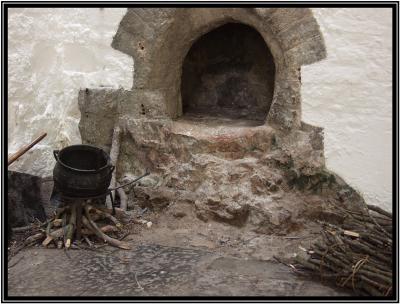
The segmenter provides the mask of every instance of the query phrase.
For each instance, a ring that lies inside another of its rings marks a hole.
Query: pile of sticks
[[[109,236],[108,234],[115,236],[128,233],[124,229],[122,222],[127,222],[127,216],[125,211],[115,207],[116,213],[113,217],[112,210],[104,207],[94,206],[88,203],[75,203],[64,207],[58,208],[54,216],[45,223],[36,227],[35,232],[23,241],[25,246],[30,246],[39,242],[45,247],[51,246],[68,249],[72,247],[77,247],[85,241],[89,247],[94,247],[95,239],[100,239],[105,243],[123,249],[131,249],[127,243],[118,238]]]
[[[335,225],[330,223],[322,222],[322,238],[314,244],[309,249],[301,248],[306,254],[296,256],[296,262],[309,271],[323,280],[335,282],[337,286],[352,288],[358,295],[381,296],[392,296],[392,215],[386,211],[376,206],[367,205],[360,211],[356,212],[330,202],[335,213],[344,218],[343,223]]]

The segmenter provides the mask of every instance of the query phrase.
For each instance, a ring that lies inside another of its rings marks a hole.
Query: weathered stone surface
[[[45,222],[46,216],[42,201],[41,192],[41,186],[42,180],[40,177],[18,172],[8,171],[8,202],[7,202],[9,226],[14,227],[25,226],[37,219]]]
[[[295,71],[303,64],[308,64],[323,59],[326,55],[325,47],[318,25],[309,9],[271,9],[253,8],[249,9],[235,8],[219,8],[209,9],[203,8],[155,9],[140,9],[132,8],[126,13],[111,46],[133,57],[135,61],[135,74],[134,89],[156,90],[161,93],[170,118],[175,118],[181,115],[182,111],[181,88],[182,65],[187,54],[195,41],[205,34],[225,24],[234,22],[249,25],[259,32],[265,41],[273,56],[276,69],[276,79],[271,108],[273,115],[268,115],[268,123],[282,129],[298,128],[301,118],[299,103],[290,107],[282,106],[285,101],[278,97],[286,91],[285,82],[294,88],[295,92],[300,92],[296,82],[300,82]],[[158,16],[157,21],[149,20],[150,16]],[[295,48],[296,52],[291,51]]]
[[[226,256],[201,248],[192,247],[186,248],[145,243],[134,246],[134,250],[128,251],[106,251],[72,250],[69,254],[72,259],[66,259],[63,251],[59,250],[37,249],[29,249],[20,253],[12,259],[11,264],[20,259],[22,260],[8,271],[8,295],[12,297],[17,296],[83,296],[135,296],[139,297],[144,296],[251,296],[351,296],[350,292],[337,290],[331,287],[323,285],[318,281],[311,281],[293,274],[284,265],[274,262],[251,258],[238,258],[230,256]],[[53,279],[56,272],[58,279]]]
[[[311,208],[322,212],[326,206],[324,200],[329,198],[337,199],[337,192],[348,187],[325,170],[321,129],[306,125],[300,130],[289,135],[281,134],[266,126],[257,127],[238,125],[238,120],[231,121],[231,125],[226,125],[226,120],[219,126],[214,119],[215,126],[203,121],[180,120],[166,124],[161,128],[160,123],[147,121],[147,129],[157,131],[149,135],[138,131],[138,120],[126,121],[127,134],[121,148],[119,167],[121,176],[133,174],[138,175],[150,168],[152,180],[134,187],[130,197],[141,206],[159,210],[172,203],[188,203],[192,204],[197,216],[204,221],[215,220],[238,226],[248,225],[260,233],[287,233],[301,227],[310,207],[304,193],[317,194],[319,198]],[[351,202],[363,199],[347,196]]]
[[[113,49],[109,46],[122,18],[126,14],[127,8],[92,8],[9,8],[8,45],[10,55],[8,59],[8,154],[12,153],[45,131],[49,134],[42,142],[12,165],[9,169],[41,176],[50,175],[54,164],[52,150],[81,142],[78,126],[80,115],[77,101],[79,88],[92,87],[123,87],[128,90],[132,87],[135,65],[131,57]],[[342,176],[353,186],[361,192],[368,203],[376,204],[388,210],[392,208],[392,39],[392,10],[388,8],[313,8],[312,11],[321,28],[329,55],[324,61],[301,67],[302,85],[302,119],[315,125],[324,127],[327,166]],[[270,10],[278,12],[279,8],[269,9],[265,19],[267,29]],[[294,29],[303,21],[300,17],[297,21],[291,19]],[[157,21],[158,17],[145,22]]]

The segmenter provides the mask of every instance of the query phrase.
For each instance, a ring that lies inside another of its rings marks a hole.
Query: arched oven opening
[[[199,118],[212,118],[232,120],[240,119],[250,121],[256,124],[263,124],[270,109],[274,90],[275,66],[272,54],[260,33],[250,26],[238,23],[227,23],[202,36],[194,43],[186,56],[183,65],[181,86],[182,102],[182,112],[184,117]]]

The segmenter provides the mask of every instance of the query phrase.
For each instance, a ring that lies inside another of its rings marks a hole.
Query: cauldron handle
[[[56,161],[60,160],[58,158],[59,150],[53,150],[53,153],[54,157],[56,160]]]

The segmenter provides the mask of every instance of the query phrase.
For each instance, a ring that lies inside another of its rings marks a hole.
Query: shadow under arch
[[[246,119],[258,121],[262,124],[266,118],[271,105],[274,91],[275,67],[273,56],[261,34],[254,28],[245,24],[237,22],[228,22],[211,30],[194,41],[183,61],[181,81],[182,110],[183,114],[194,114],[237,119]]]

